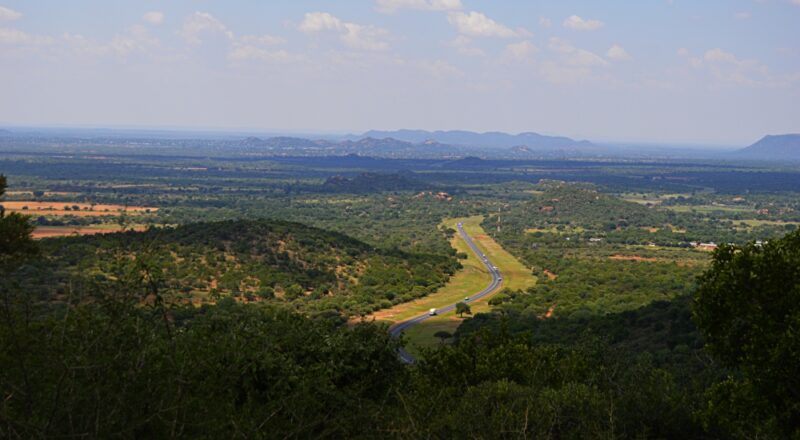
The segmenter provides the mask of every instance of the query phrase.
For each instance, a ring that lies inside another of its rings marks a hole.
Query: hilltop
[[[777,160],[800,160],[800,134],[785,134],[783,135],[767,135],[755,143],[737,152],[738,155],[754,159]]]
[[[287,303],[300,310],[331,315],[358,315],[423,296],[436,290],[457,270],[458,264],[454,259],[443,256],[412,254],[399,251],[378,249],[346,235],[286,221],[259,220],[198,223],[175,227],[153,228],[144,232],[130,232],[88,237],[77,237],[43,240],[42,245],[52,267],[56,268],[61,285],[79,275],[85,275],[102,284],[111,283],[134,264],[150,268],[158,279],[165,280],[159,287],[161,294],[171,302],[201,304],[232,296],[242,302],[275,302]]]
[[[597,147],[590,142],[584,140],[578,141],[564,136],[547,136],[532,132],[525,132],[514,135],[501,132],[490,132],[480,133],[460,130],[450,131],[403,130],[391,131],[380,131],[372,130],[363,134],[361,138],[392,138],[408,142],[419,143],[433,141],[444,144],[473,147],[496,148],[514,148],[527,147],[527,150],[592,150]]]

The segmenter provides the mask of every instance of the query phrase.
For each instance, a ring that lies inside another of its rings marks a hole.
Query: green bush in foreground
[[[800,438],[800,232],[795,232],[782,239],[762,245],[751,244],[743,247],[725,246],[716,251],[712,267],[703,275],[700,286],[695,294],[694,314],[707,342],[707,349],[727,366],[736,369],[739,373],[709,389],[709,405],[705,413],[708,422],[729,425],[741,438],[772,438],[777,437]]]

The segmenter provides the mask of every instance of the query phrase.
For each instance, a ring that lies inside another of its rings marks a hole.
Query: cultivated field
[[[16,212],[27,215],[48,216],[76,216],[80,217],[113,216],[124,213],[128,215],[140,215],[158,212],[158,208],[153,207],[135,206],[128,206],[112,204],[92,204],[86,203],[64,202],[14,201],[4,201],[2,204],[7,211],[12,212]]]
[[[123,227],[119,225],[109,224],[93,225],[83,227],[75,226],[40,226],[35,229],[32,235],[34,239],[40,239],[54,237],[77,235],[92,235],[119,232],[124,230],[143,231],[147,228],[143,225],[136,225]]]

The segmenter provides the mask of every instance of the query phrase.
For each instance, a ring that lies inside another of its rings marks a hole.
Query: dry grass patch
[[[85,227],[71,226],[39,226],[33,231],[32,236],[35,239],[76,235],[92,235],[119,232],[125,230],[142,231],[146,230],[147,226],[141,225],[129,226],[124,228],[118,225],[94,225]]]
[[[1,203],[8,212],[16,212],[27,215],[64,216],[72,215],[82,217],[105,216],[113,216],[122,214],[133,215],[139,215],[157,212],[158,208],[153,207],[133,206],[128,206],[112,204],[97,204],[66,202],[11,201],[5,201]]]
[[[611,260],[626,261],[630,261],[651,262],[655,262],[659,259],[652,257],[645,257],[634,255],[622,255],[616,254],[618,255],[613,255],[607,258]]]

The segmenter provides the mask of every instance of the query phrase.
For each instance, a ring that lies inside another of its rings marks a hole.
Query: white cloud
[[[612,60],[619,61],[630,60],[631,57],[624,48],[616,44],[609,48],[606,54],[608,58]]]
[[[388,49],[388,43],[384,40],[390,34],[384,29],[369,25],[362,25],[343,21],[336,17],[328,13],[322,12],[312,12],[306,13],[303,21],[298,28],[301,31],[307,33],[316,33],[326,31],[332,31],[338,33],[341,41],[348,46],[355,49],[366,50],[383,50]]]
[[[312,33],[327,30],[340,30],[343,25],[341,20],[331,14],[322,12],[312,12],[310,13],[306,13],[303,21],[298,28],[301,31],[307,33]]]
[[[538,52],[538,48],[529,40],[524,40],[517,43],[514,43],[507,45],[504,51],[504,58],[520,61],[525,61],[530,60],[535,53]]]
[[[165,16],[163,12],[159,11],[151,11],[147,12],[143,15],[143,19],[148,23],[152,25],[159,25],[163,23]]]
[[[379,12],[386,13],[393,13],[401,9],[427,10],[430,11],[443,11],[460,10],[462,6],[461,0],[377,0],[377,8]]]
[[[446,45],[455,48],[460,54],[468,56],[485,56],[486,54],[483,50],[479,48],[472,45],[472,39],[464,35],[458,35],[457,37],[447,43]]]
[[[766,85],[770,86],[775,85],[779,85],[784,81],[771,75],[768,67],[755,60],[740,59],[731,53],[719,48],[714,48],[705,52],[702,58],[694,58],[690,59],[690,64],[697,69],[705,68],[717,81],[723,84],[748,85],[753,86]]]
[[[179,34],[190,44],[200,44],[202,41],[200,37],[203,34],[208,34],[219,33],[231,40],[234,38],[234,34],[219,20],[209,13],[205,12],[196,12],[187,17]]]
[[[592,19],[584,19],[577,15],[573,15],[564,20],[563,25],[564,27],[572,30],[583,31],[592,31],[601,28],[604,24],[603,22],[598,20]]]
[[[281,62],[290,61],[295,58],[286,51],[285,50],[269,51],[258,47],[246,45],[242,45],[233,48],[228,55],[229,59],[233,61],[242,61],[255,60],[271,62]]]
[[[44,45],[53,43],[55,41],[53,38],[48,36],[32,35],[16,29],[6,28],[0,28],[0,44],[19,45]]]
[[[551,37],[548,41],[548,48],[552,51],[560,53],[570,53],[575,51],[576,49],[569,41],[559,38],[555,37]]]
[[[503,38],[522,37],[529,36],[531,33],[523,29],[514,30],[495,21],[483,14],[478,12],[473,11],[468,13],[460,12],[451,12],[448,16],[448,20],[451,25],[455,26],[459,33],[466,35],[480,37],[496,37]]]
[[[574,53],[567,57],[566,62],[569,65],[579,67],[602,67],[608,65],[608,62],[598,55],[597,55],[592,52],[582,49],[577,49]]]
[[[704,55],[704,60],[708,62],[724,62],[733,63],[737,62],[736,56],[719,48],[715,48],[707,51]]]
[[[0,21],[14,21],[20,19],[23,15],[19,12],[6,7],[0,6]]]
[[[228,55],[229,60],[234,61],[241,61],[256,60],[270,62],[282,62],[300,59],[300,57],[291,54],[285,50],[268,50],[263,47],[285,44],[286,40],[284,38],[270,35],[245,35],[240,37],[233,42],[233,46]]]
[[[278,45],[287,43],[285,38],[269,35],[245,35],[240,38],[240,40],[242,43],[254,45]]]
[[[568,41],[555,37],[551,37],[548,42],[548,47],[551,51],[561,55],[561,62],[565,65],[573,67],[600,67],[607,66],[608,62],[598,55],[586,50],[577,48]]]
[[[87,38],[82,35],[65,33],[61,37],[59,41],[62,45],[58,49],[58,55],[69,54],[84,57],[98,57],[115,56],[122,59],[133,53],[145,53],[160,44],[158,39],[149,34],[148,29],[142,25],[136,25],[129,28],[124,32],[116,35],[109,41],[105,43]]]
[[[107,45],[103,45],[80,34],[74,34],[66,33],[61,36],[61,41],[67,48],[70,54],[81,56],[104,56],[109,53],[109,49]]]

